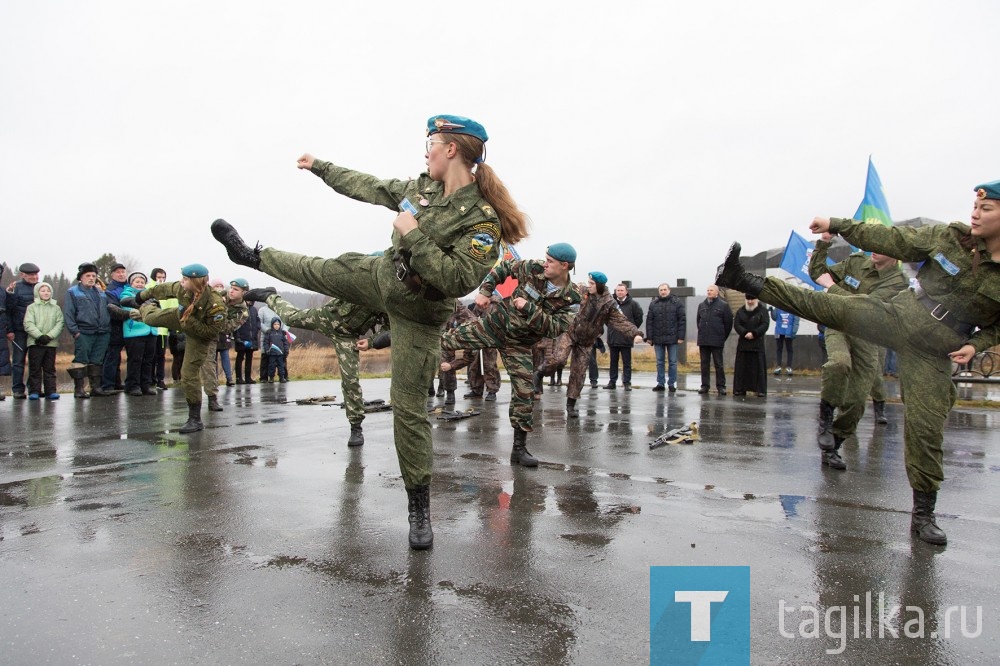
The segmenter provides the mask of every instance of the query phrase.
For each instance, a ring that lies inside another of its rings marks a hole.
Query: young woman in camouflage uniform
[[[716,284],[756,294],[761,300],[827,326],[896,350],[905,412],[904,438],[906,471],[914,496],[910,530],[921,540],[938,545],[947,544],[946,535],[936,523],[935,510],[938,489],[943,479],[943,445],[945,421],[957,395],[951,376],[953,363],[969,363],[975,354],[1000,344],[1000,180],[975,187],[976,196],[969,226],[960,222],[916,228],[883,226],[836,218],[815,218],[809,227],[815,233],[841,234],[852,245],[909,262],[921,262],[915,285],[885,302],[871,296],[842,296],[792,287],[775,278],[762,278],[745,272],[739,260],[740,245],[735,242],[717,274]]]
[[[208,269],[200,264],[191,264],[181,269],[182,279],[178,282],[167,282],[148,286],[133,297],[120,300],[123,307],[138,308],[143,322],[153,327],[162,327],[183,332],[186,337],[186,348],[181,373],[181,380],[189,412],[187,422],[177,430],[181,433],[197,432],[204,428],[200,414],[202,403],[202,385],[201,370],[210,349],[214,349],[219,334],[227,325],[226,306],[221,295],[208,286]],[[178,308],[161,309],[158,301],[177,298]]]
[[[232,261],[263,271],[283,281],[387,313],[392,331],[393,378],[390,390],[397,455],[408,497],[411,549],[429,549],[433,542],[429,508],[429,489],[432,465],[432,440],[425,402],[426,390],[439,363],[441,327],[454,310],[453,299],[472,292],[497,261],[500,240],[513,244],[527,236],[527,220],[492,169],[484,163],[484,145],[488,138],[482,125],[466,117],[440,115],[427,120],[426,171],[416,179],[384,180],[305,155],[298,159],[298,168],[311,171],[337,192],[360,201],[383,206],[398,213],[393,222],[392,245],[381,257],[352,252],[333,259],[305,256],[269,248],[249,248],[231,225],[221,219],[212,224],[212,234],[225,246]]]

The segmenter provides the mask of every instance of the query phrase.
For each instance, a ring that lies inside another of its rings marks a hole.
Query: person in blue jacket
[[[793,376],[793,343],[799,327],[800,318],[796,315],[774,307],[769,307],[770,317],[775,323],[774,333],[776,344],[776,364],[774,375],[780,375],[782,368],[782,351],[785,350],[787,363],[785,370],[788,376]]]

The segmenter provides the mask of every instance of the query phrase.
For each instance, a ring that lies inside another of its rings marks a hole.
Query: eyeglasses
[[[428,154],[432,149],[432,145],[436,143],[441,144],[446,144],[450,142],[438,140],[428,139],[425,144],[425,149]]]

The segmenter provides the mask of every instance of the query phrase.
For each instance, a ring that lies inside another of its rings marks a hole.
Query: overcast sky
[[[252,242],[319,256],[386,248],[394,213],[341,197],[294,163],[302,151],[385,178],[416,177],[424,168],[424,129],[427,116],[451,112],[480,120],[490,134],[486,158],[533,221],[533,234],[518,247],[523,257],[541,257],[547,244],[568,240],[579,251],[578,276],[594,269],[644,287],[685,278],[702,294],[731,240],[741,240],[748,254],[784,244],[792,228],[804,234],[813,215],[851,216],[861,201],[869,153],[880,173],[894,220],[916,217],[968,221],[975,184],[1000,178],[995,3],[914,1],[596,2],[413,3],[65,1],[0,2],[0,260],[75,275],[76,265],[107,252],[136,259],[142,271],[161,265],[173,279],[183,264],[201,261],[219,278],[247,277],[253,285],[281,285],[270,277],[231,264],[208,230],[213,218],[227,218]]]

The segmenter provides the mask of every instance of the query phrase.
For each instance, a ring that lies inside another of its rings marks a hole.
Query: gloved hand
[[[141,320],[142,315],[138,310],[132,309],[128,311],[129,319],[136,321]]]
[[[242,342],[245,349],[251,349],[252,347],[252,341],[248,340]]]
[[[53,339],[49,336],[44,334],[40,336],[35,339],[36,345],[45,346]]]
[[[138,296],[130,296],[121,298],[119,302],[121,307],[126,308],[131,308],[136,309],[139,307]]]

